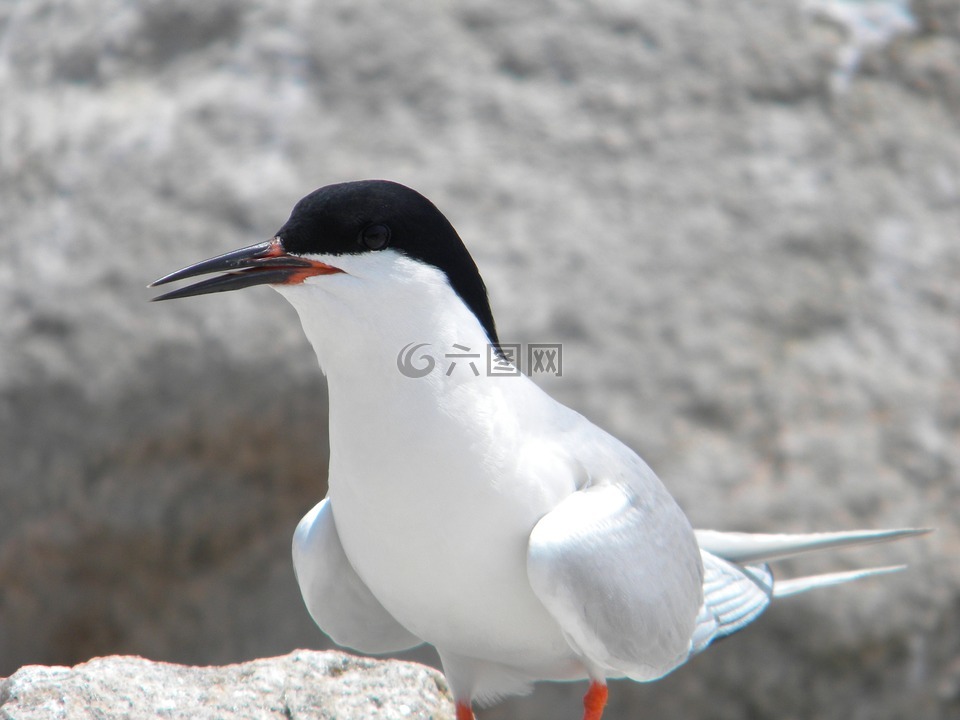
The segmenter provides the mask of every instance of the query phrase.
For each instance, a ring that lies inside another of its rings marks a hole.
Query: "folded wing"
[[[530,535],[527,562],[528,577],[535,593],[560,626],[571,646],[594,670],[609,677],[626,676],[643,681],[652,680],[669,672],[686,658],[702,596],[702,571],[698,548],[688,521],[665,490],[654,488],[644,498],[619,485],[601,483],[573,493],[539,521]]]
[[[314,507],[299,523],[293,537],[293,557],[295,573],[307,608],[317,625],[338,644],[365,653],[383,653],[400,651],[422,644],[422,640],[405,629],[388,613],[356,573],[345,554],[338,535],[330,502],[328,497]]]

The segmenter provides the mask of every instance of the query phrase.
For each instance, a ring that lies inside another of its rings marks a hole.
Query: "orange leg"
[[[456,720],[476,720],[476,719],[471,707],[471,705],[468,700],[467,702],[456,702]]]
[[[584,713],[583,720],[601,720],[604,708],[607,700],[608,692],[606,684],[596,681],[592,681],[587,692],[584,697],[583,701],[584,707]]]

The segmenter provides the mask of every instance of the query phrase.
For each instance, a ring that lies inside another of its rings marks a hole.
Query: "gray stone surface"
[[[417,4],[362,0],[268,4],[244,0],[33,0],[0,5],[0,675],[28,663],[70,664],[118,652],[191,663],[225,663],[323,643],[298,599],[287,549],[296,520],[323,494],[326,451],[324,388],[293,311],[268,289],[152,306],[145,283],[188,262],[271,236],[300,195],[327,182],[377,176],[409,183],[433,199],[458,227],[485,274],[504,341],[564,342],[565,377],[543,382],[551,392],[624,439],[651,462],[699,526],[767,531],[930,524],[939,532],[918,542],[841,555],[831,567],[908,562],[906,574],[783,602],[755,627],[654,686],[618,685],[612,694],[611,717],[820,718],[948,718],[960,713],[960,189],[960,8],[954,0],[914,0],[917,32],[866,50],[845,93],[830,90],[845,33],[794,2],[568,2]],[[489,717],[575,716],[580,686],[556,686],[488,711]]]
[[[300,650],[283,656],[218,667],[195,667],[155,662],[132,656],[105,656],[74,667],[26,666],[0,683],[0,717],[4,720],[132,720],[140,718],[235,720],[342,720],[375,718],[383,720],[453,720],[453,706],[444,677],[433,669],[412,663],[358,658],[343,653]]]

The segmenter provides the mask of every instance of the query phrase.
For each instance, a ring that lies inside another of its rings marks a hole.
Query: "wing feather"
[[[772,573],[767,565],[737,566],[706,551],[702,551],[704,570],[704,599],[690,645],[690,655],[702,652],[714,641],[734,633],[754,621],[770,604],[773,593],[774,582]]]
[[[423,641],[408,631],[389,614],[356,573],[345,554],[339,539],[329,498],[325,498],[300,520],[293,539],[293,557],[295,573],[307,608],[317,625],[338,644],[366,653],[379,653],[396,652],[420,645]]]
[[[625,676],[644,681],[661,677],[686,659],[702,597],[702,567],[695,537],[683,513],[659,483],[651,484],[642,499],[628,488],[613,484],[596,484],[571,494],[538,522],[530,536],[527,564],[528,574],[533,590],[559,624],[572,647],[609,676]]]

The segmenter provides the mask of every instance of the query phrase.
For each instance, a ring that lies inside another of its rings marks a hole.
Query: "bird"
[[[453,697],[456,720],[475,720],[474,709],[529,690],[536,681],[589,681],[583,700],[583,720],[601,720],[611,678],[647,682],[663,677],[717,641],[751,624],[776,598],[901,569],[881,567],[787,579],[774,578],[770,562],[804,553],[912,537],[928,530],[912,528],[791,534],[697,530],[653,470],[628,446],[546,393],[527,375],[498,376],[487,372],[423,370],[442,363],[446,350],[487,348],[497,361],[513,368],[500,343],[484,280],[454,226],[429,199],[409,187],[384,179],[327,184],[302,198],[273,238],[189,266],[158,279],[151,287],[206,275],[211,276],[154,298],[161,301],[269,284],[294,306],[327,380],[329,408],[328,493],[300,522],[293,535],[293,566],[306,608],[318,626],[338,645],[367,654],[390,654],[428,643],[436,649]],[[420,352],[420,372],[405,372],[404,353]]]

